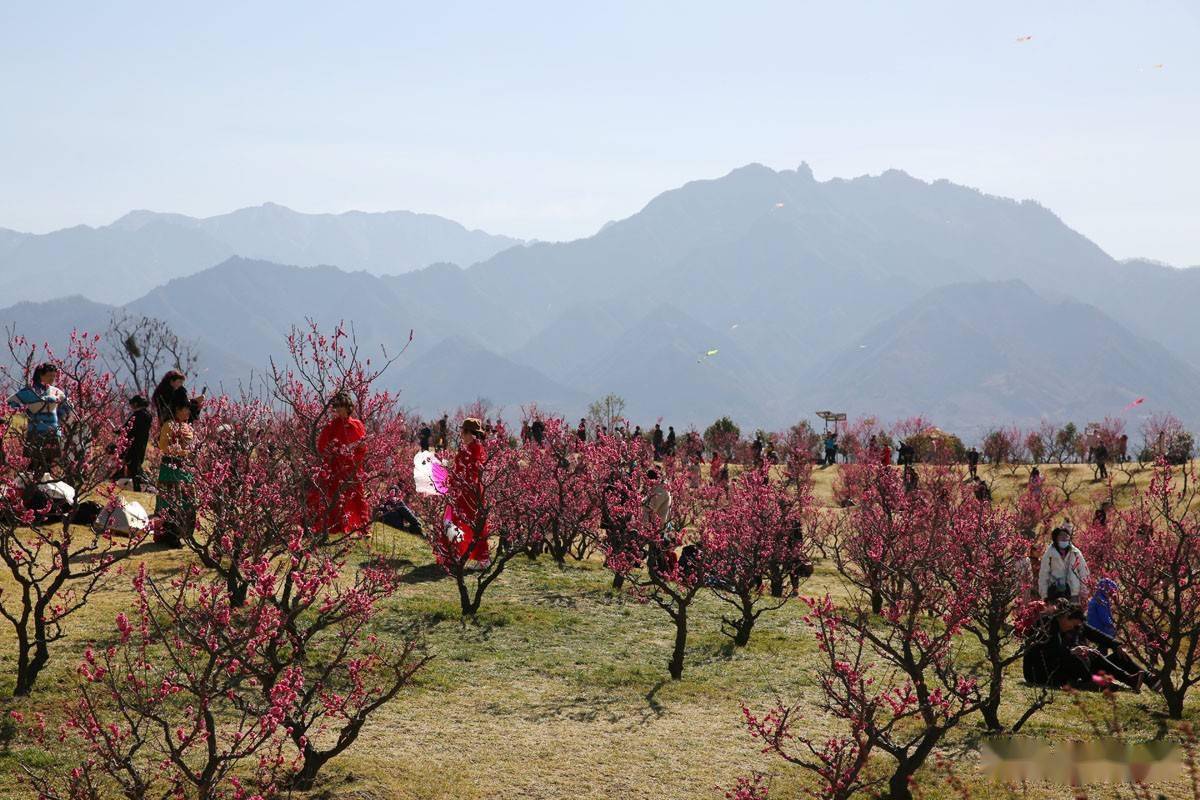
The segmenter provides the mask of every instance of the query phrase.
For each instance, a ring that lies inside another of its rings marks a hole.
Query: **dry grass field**
[[[487,594],[478,619],[462,623],[453,582],[441,576],[423,540],[378,526],[373,538],[408,570],[403,591],[377,619],[378,633],[391,636],[414,620],[425,625],[425,645],[434,658],[414,686],[372,719],[356,746],[328,766],[311,797],[333,800],[524,798],[551,800],[563,798],[718,798],[737,776],[759,769],[772,775],[773,797],[800,797],[806,775],[760,753],[741,723],[741,704],[763,709],[780,696],[810,706],[804,723],[814,730],[835,729],[817,706],[812,657],[815,646],[802,621],[803,603],[794,602],[762,618],[747,648],[735,650],[719,632],[722,603],[704,594],[692,619],[684,679],[671,682],[666,673],[672,630],[663,612],[609,590],[610,576],[596,561],[557,567],[549,560],[516,560]],[[116,577],[75,617],[32,698],[4,702],[4,709],[44,710],[54,722],[60,703],[74,693],[74,669],[87,642],[111,639],[114,615],[129,604],[127,580]],[[70,766],[75,754],[64,750],[41,752],[24,747],[6,726],[0,760],[0,798],[28,797],[18,781],[20,761]],[[1089,736],[1084,715],[1064,696],[1027,725],[1027,733],[1057,739]],[[944,750],[982,798],[1004,796],[979,777],[973,748],[983,728],[964,725]],[[1121,693],[1117,707],[1136,737],[1154,738],[1162,729],[1153,695]],[[186,556],[148,546],[137,555],[156,576],[178,571]],[[10,630],[0,629],[0,693],[11,694],[13,653]],[[835,573],[819,563],[804,593],[841,592]],[[994,493],[1001,500],[1025,481],[1023,469],[1015,478],[1004,471],[995,476]],[[835,468],[815,472],[818,495],[830,504]],[[1068,790],[1032,785],[1022,797],[1072,798]],[[1011,698],[1026,697],[1017,666],[1011,680]],[[1089,483],[1075,498],[1089,504],[1094,487]],[[1099,711],[1101,698],[1088,696],[1081,701]],[[927,797],[951,797],[945,790],[933,788]],[[1077,475],[1090,478],[1090,467],[1074,466]],[[1117,797],[1112,788],[1092,796]]]

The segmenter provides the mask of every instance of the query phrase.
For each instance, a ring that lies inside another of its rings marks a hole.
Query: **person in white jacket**
[[[1042,556],[1038,578],[1038,586],[1040,598],[1049,601],[1068,597],[1073,603],[1077,603],[1089,574],[1086,561],[1081,551],[1072,544],[1072,530],[1066,527],[1058,527],[1052,533],[1053,540]]]

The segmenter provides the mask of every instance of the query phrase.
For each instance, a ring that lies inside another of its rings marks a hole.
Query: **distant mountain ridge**
[[[234,256],[305,266],[332,264],[348,269],[363,269],[381,275],[402,273],[438,262],[453,262],[467,267],[521,241],[470,229],[439,216],[402,211],[372,213],[353,211],[337,214],[303,214],[272,202],[208,218],[134,210],[106,227],[79,226],[39,235],[0,230],[0,295],[23,300],[45,300],[67,293],[80,294],[98,302],[125,303],[171,279],[190,275]]]
[[[716,179],[693,182],[659,195],[637,213],[581,240],[510,247],[468,268],[442,263],[392,276],[323,265],[304,268],[239,257],[164,284],[126,305],[133,312],[162,317],[199,342],[207,365],[227,383],[281,353],[287,328],[309,316],[326,325],[351,319],[364,346],[396,353],[414,329],[414,342],[386,380],[404,400],[431,414],[481,396],[510,407],[531,402],[571,415],[582,413],[588,399],[616,391],[641,422],[661,416],[678,428],[729,414],[745,426],[778,427],[809,416],[819,406],[892,417],[920,413],[967,432],[990,423],[1112,414],[1136,395],[1149,398],[1138,414],[1167,409],[1200,425],[1200,322],[1189,313],[1200,301],[1200,273],[1142,261],[1117,262],[1037,203],[999,198],[943,181],[925,182],[896,171],[849,180],[816,181],[807,166],[781,172],[752,164]],[[120,224],[140,230],[157,225],[208,235],[200,229],[137,214]]]
[[[955,284],[936,289],[862,335],[805,377],[793,403],[815,407],[835,406],[857,416],[885,408],[896,417],[923,415],[953,430],[978,433],[981,425],[1010,421],[1030,425],[1041,419],[1085,421],[1120,415],[1126,405],[1140,396],[1152,399],[1157,409],[1169,409],[1182,418],[1200,422],[1200,371],[1155,342],[1136,335],[1093,306],[1070,300],[1054,300],[1038,293],[1021,281]]]

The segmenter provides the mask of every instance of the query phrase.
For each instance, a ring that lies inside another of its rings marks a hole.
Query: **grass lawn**
[[[704,593],[692,613],[684,680],[671,682],[666,671],[674,628],[663,611],[609,590],[611,577],[596,561],[557,567],[548,559],[517,559],[486,594],[477,620],[461,622],[454,583],[440,574],[424,541],[380,526],[373,537],[409,570],[403,590],[376,620],[380,635],[392,635],[414,620],[424,621],[427,647],[434,658],[413,687],[375,715],[354,747],[327,767],[311,797],[328,799],[453,798],[715,798],[740,775],[759,770],[773,775],[773,797],[799,797],[807,776],[760,753],[741,723],[741,704],[764,709],[778,696],[808,704],[805,722],[813,731],[838,730],[818,709],[813,664],[814,643],[801,620],[805,606],[797,601],[762,617],[747,648],[736,650],[718,630],[723,603]],[[115,614],[129,605],[128,580],[118,576],[69,622],[67,638],[58,644],[32,698],[5,702],[5,709],[42,710],[55,720],[58,706],[73,694],[75,665],[88,641],[110,639]],[[1026,732],[1056,739],[1089,736],[1083,716],[1065,696],[1032,720]],[[27,796],[17,782],[20,758],[70,766],[71,752],[36,753],[11,740],[0,754],[0,798]],[[956,733],[946,752],[984,798],[1004,795],[978,778],[971,746],[983,732],[974,722]],[[1153,738],[1161,727],[1155,712],[1162,707],[1153,695],[1122,693],[1118,705],[1137,737]],[[148,546],[136,556],[157,576],[179,570],[186,556]],[[14,655],[11,630],[0,629],[0,692],[11,693]],[[821,565],[802,591],[808,594],[842,591],[827,565]],[[1029,690],[1019,683],[1019,664],[1010,683],[1009,721]],[[830,505],[834,468],[815,472],[818,495]],[[1025,479],[1002,473],[993,489],[998,499],[1010,495]],[[1029,786],[1026,797],[1070,798],[1069,790]],[[1090,504],[1090,488],[1076,498]],[[1099,697],[1082,701],[1100,709]],[[1083,477],[1091,468],[1073,467]],[[1093,797],[1116,797],[1102,790]],[[929,797],[951,797],[935,790]]]

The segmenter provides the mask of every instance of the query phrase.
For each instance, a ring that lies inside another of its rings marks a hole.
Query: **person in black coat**
[[[134,491],[142,491],[144,476],[142,469],[148,446],[153,420],[148,401],[140,394],[129,399],[131,412],[125,421],[123,428],[125,443],[121,453],[121,459],[123,463],[123,470],[120,476],[131,480]]]
[[[1115,639],[1086,624],[1082,609],[1077,605],[1065,604],[1046,615],[1031,635],[1023,659],[1023,675],[1029,684],[1056,688],[1071,687],[1080,690],[1095,690],[1099,687],[1092,677],[1102,672],[1137,691],[1152,678],[1123,653]],[[1100,647],[1110,648],[1107,656],[1100,651]]]

